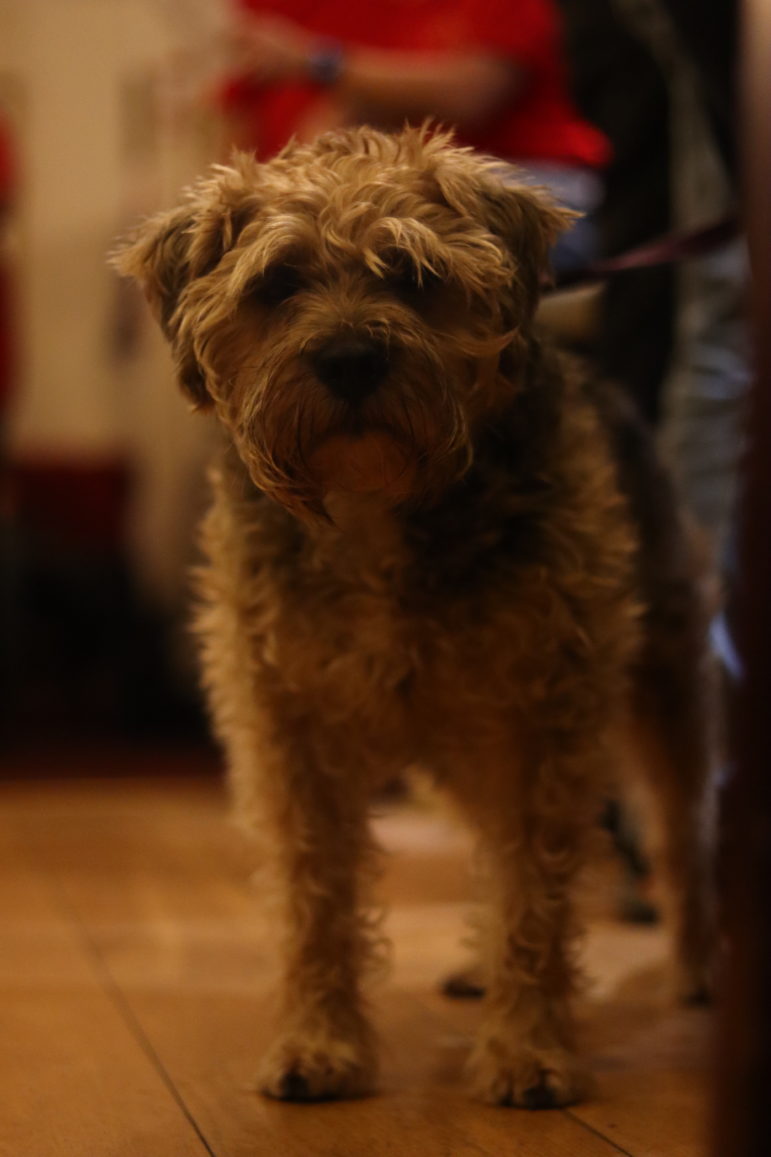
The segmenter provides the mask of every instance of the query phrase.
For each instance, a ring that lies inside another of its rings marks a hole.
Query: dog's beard
[[[268,387],[252,391],[252,405],[243,404],[248,385],[239,382],[240,401],[234,407],[225,402],[218,408],[256,485],[303,520],[327,517],[326,498],[335,493],[370,496],[389,506],[418,505],[429,500],[468,469],[471,454],[465,415],[456,400],[459,390],[418,378],[385,383],[373,396],[356,407],[335,398],[306,371],[289,371],[274,375]]]

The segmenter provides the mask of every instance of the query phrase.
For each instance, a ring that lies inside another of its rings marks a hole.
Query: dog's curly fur
[[[643,742],[662,809],[680,982],[684,995],[704,990],[714,936],[709,868],[713,826],[705,617],[689,547],[667,483],[628,404],[608,388],[593,385],[542,346],[532,322],[550,246],[569,216],[526,187],[503,187],[494,164],[422,129],[391,136],[360,128],[289,147],[268,165],[240,155],[195,187],[177,209],[148,222],[119,256],[120,269],[140,280],[174,350],[180,383],[198,408],[213,408],[228,439],[213,477],[214,501],[203,530],[207,559],[199,618],[204,674],[216,729],[227,751],[239,808],[256,827],[272,831],[287,920],[283,1026],[262,1070],[262,1088],[272,1096],[299,1100],[363,1095],[375,1082],[376,1054],[360,985],[375,937],[367,912],[367,883],[374,858],[366,814],[373,790],[408,764],[428,767],[476,826],[490,871],[490,916],[484,941],[486,1014],[469,1066],[476,1091],[485,1101],[534,1107],[568,1103],[581,1095],[586,1083],[575,1053],[569,1002],[576,978],[571,890],[615,762],[614,745],[625,726]]]

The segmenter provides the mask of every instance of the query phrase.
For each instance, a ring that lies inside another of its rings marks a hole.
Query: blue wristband
[[[308,55],[306,68],[310,79],[315,83],[323,87],[330,87],[338,81],[343,70],[345,55],[343,45],[336,41],[324,41],[319,44],[315,50]]]

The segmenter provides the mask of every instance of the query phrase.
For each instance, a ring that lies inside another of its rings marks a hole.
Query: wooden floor
[[[396,948],[392,976],[378,988],[376,1001],[384,1051],[382,1092],[362,1102],[301,1107],[267,1102],[250,1090],[251,1074],[271,1028],[274,930],[263,917],[251,885],[249,845],[227,822],[224,796],[216,778],[175,776],[167,778],[30,779],[0,783],[0,1154],[16,1157],[387,1157],[701,1157],[711,1021],[707,1012],[671,1009],[663,992],[663,934],[596,918],[587,939],[586,958],[595,982],[582,1006],[583,1034],[600,1090],[592,1101],[566,1111],[531,1113],[475,1105],[465,1094],[461,1070],[479,1007],[449,1002],[436,993],[436,978],[463,958],[458,946],[468,892],[465,839],[445,819],[420,806],[398,806],[377,820],[381,840],[391,852],[384,886],[391,908],[388,927]]]

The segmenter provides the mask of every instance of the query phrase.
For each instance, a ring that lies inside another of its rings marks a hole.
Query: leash
[[[614,257],[599,260],[591,263],[583,268],[560,276],[552,285],[552,291],[558,291],[600,279],[606,279],[618,273],[677,262],[706,254],[716,249],[739,234],[740,226],[737,215],[730,215],[697,229],[674,232],[638,246]]]

